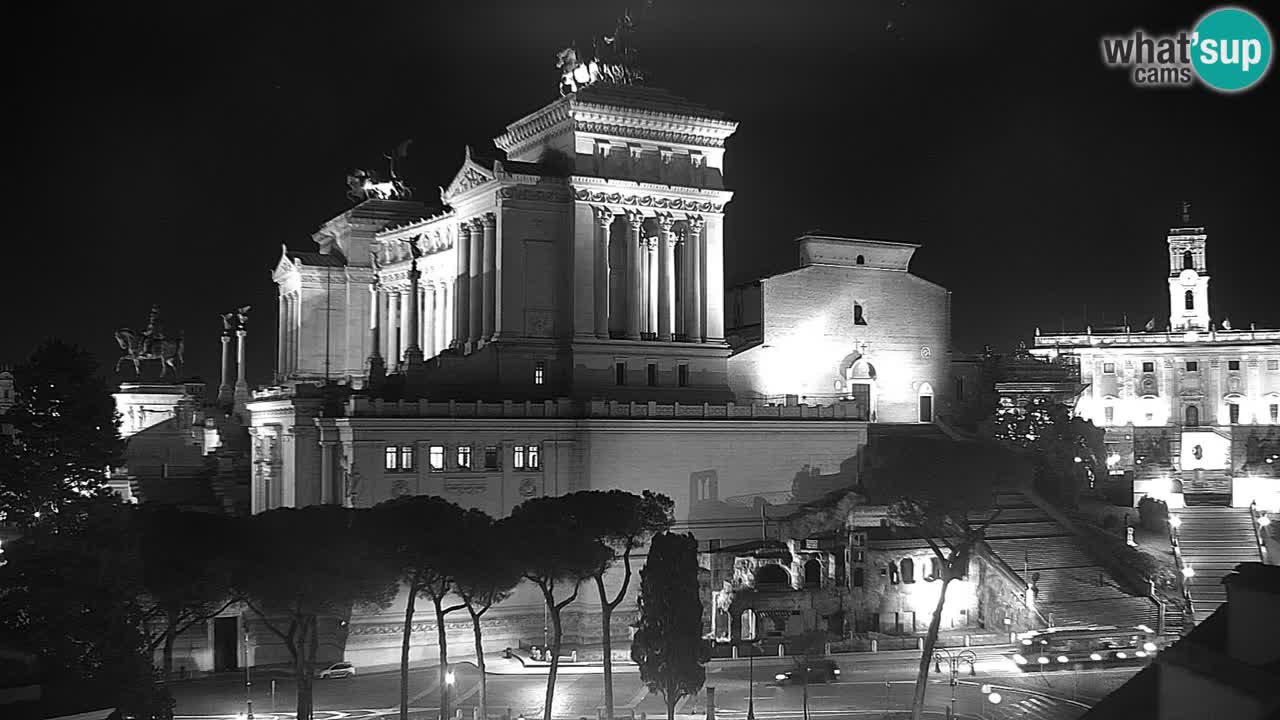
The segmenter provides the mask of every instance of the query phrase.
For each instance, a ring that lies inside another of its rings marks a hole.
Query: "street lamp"
[[[746,644],[749,649],[749,692],[748,701],[747,720],[755,720],[754,707],[754,660],[756,647],[756,642]]]
[[[250,637],[247,628],[244,634],[244,648],[245,666],[246,688],[246,720],[254,720],[251,692],[251,675],[249,651],[249,647]]]
[[[942,673],[942,663],[946,661],[949,672],[949,684],[951,689],[950,706],[948,712],[948,718],[955,717],[956,688],[958,684],[957,676],[961,665],[968,664],[970,676],[976,675],[975,665],[977,658],[976,654],[970,650],[963,650],[957,653],[952,653],[949,649],[941,648],[935,651],[933,658],[935,665],[935,672]]]
[[[451,702],[452,688],[455,682],[455,672],[446,665],[444,677],[444,687],[442,693],[441,720],[448,720],[448,717],[451,712]]]

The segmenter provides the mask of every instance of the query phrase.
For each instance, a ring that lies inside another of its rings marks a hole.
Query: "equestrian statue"
[[[183,353],[184,342],[181,336],[174,338],[165,337],[159,322],[159,306],[152,306],[146,328],[141,334],[129,328],[121,328],[115,331],[114,335],[117,342],[124,353],[117,361],[114,369],[119,372],[121,364],[127,361],[133,364],[137,378],[142,379],[141,362],[148,360],[159,360],[161,364],[161,380],[171,371],[177,378],[178,370],[177,366],[184,363]]]

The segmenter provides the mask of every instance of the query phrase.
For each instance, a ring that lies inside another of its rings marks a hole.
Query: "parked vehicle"
[[[356,675],[356,668],[349,662],[338,662],[322,670],[317,673],[317,678],[324,679],[351,678]]]

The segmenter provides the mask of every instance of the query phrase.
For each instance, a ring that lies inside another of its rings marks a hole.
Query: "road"
[[[1135,667],[1071,672],[1023,673],[994,649],[978,651],[979,659],[972,677],[966,669],[958,677],[956,711],[963,717],[1009,720],[1040,718],[1047,720],[1075,720],[1092,704],[1134,675]],[[837,682],[811,685],[807,691],[811,718],[846,717],[906,708],[910,701],[918,658],[907,652],[835,656],[843,672]],[[773,675],[790,666],[790,659],[757,660],[753,672],[747,661],[717,662],[708,666],[707,686],[715,688],[717,713],[729,720],[743,720],[751,696],[757,716],[769,718],[800,718],[804,691],[798,686],[777,687],[772,681]],[[353,679],[315,681],[315,704],[321,720],[354,720],[366,716],[385,716],[398,707],[399,673],[394,671],[363,674]],[[176,683],[174,689],[180,717],[213,720],[230,719],[245,711],[245,678],[223,676]],[[489,674],[488,679],[489,715],[541,717],[546,674]],[[558,678],[552,716],[559,719],[594,718],[603,703],[603,677],[597,672],[562,673]],[[615,713],[629,718],[631,713],[663,717],[666,711],[661,698],[644,689],[634,668],[623,666],[614,674]],[[275,675],[275,697],[271,693],[272,678],[259,673],[251,687],[256,720],[289,717],[294,705],[294,683],[284,676]],[[423,668],[410,671],[410,704],[417,720],[439,713],[440,689],[435,668]],[[470,719],[478,701],[479,673],[472,664],[456,665],[453,703]],[[933,675],[926,701],[928,706],[941,712],[952,696],[947,675]],[[706,710],[705,691],[677,705],[677,714],[702,715]],[[996,706],[980,690],[987,683],[1002,697]]]

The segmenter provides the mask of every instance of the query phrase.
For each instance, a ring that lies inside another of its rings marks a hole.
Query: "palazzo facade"
[[[1280,510],[1280,479],[1276,462],[1280,455],[1280,330],[1234,327],[1226,317],[1215,322],[1209,301],[1206,228],[1193,225],[1184,210],[1182,224],[1171,229],[1167,237],[1169,315],[1162,331],[1153,320],[1145,329],[1065,334],[1036,334],[1033,353],[1054,360],[1067,360],[1079,367],[1080,381],[1088,386],[1077,405],[1077,413],[1105,430],[1112,473],[1135,476],[1135,503],[1144,496],[1202,492],[1231,498],[1231,503],[1247,505],[1256,499],[1263,506]]]

